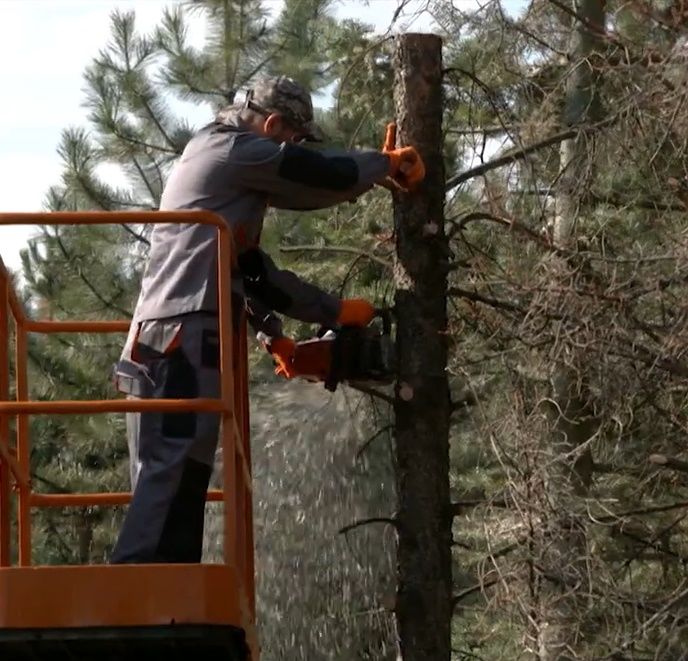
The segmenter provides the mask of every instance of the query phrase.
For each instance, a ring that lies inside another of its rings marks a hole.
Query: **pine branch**
[[[114,121],[110,128],[111,131],[114,136],[126,142],[135,146],[141,147],[147,150],[150,150],[172,154],[178,157],[182,152],[177,148],[166,147],[162,145],[154,144],[133,136],[124,134],[116,125]]]
[[[126,224],[119,224],[122,228],[139,242],[142,243],[148,247],[151,245],[149,240],[145,236],[141,234],[136,232]],[[156,207],[150,207],[144,210],[154,211]]]
[[[635,341],[632,346],[636,353],[633,353],[615,348],[609,348],[610,355],[615,355],[632,360],[637,360],[641,361],[651,368],[658,368],[670,374],[683,378],[688,378],[688,366],[679,360],[660,356],[654,351],[643,345],[639,342]]]
[[[232,68],[231,78],[226,81],[227,82],[226,87],[229,89],[235,89],[240,62],[240,52],[244,49],[240,48],[232,49],[232,55],[234,56],[234,60]],[[245,37],[244,33],[245,27],[245,0],[239,0],[239,18],[238,16],[239,29],[238,44],[243,45],[245,42]],[[227,7],[225,5],[225,13],[228,14]]]
[[[688,473],[688,462],[662,454],[653,454],[648,457],[649,462],[662,467],[667,468],[681,472]]]
[[[626,198],[614,193],[604,194],[590,191],[585,195],[590,201],[599,204],[604,204],[618,208],[633,208],[644,209],[654,211],[669,211],[686,212],[686,205],[667,203],[651,198]],[[553,196],[552,189],[527,189],[514,191],[514,192],[520,195],[535,196]]]
[[[481,506],[482,505],[492,506],[500,509],[509,507],[509,504],[504,497],[496,499],[489,499],[485,498],[479,499],[473,499],[453,501],[450,510],[453,517],[465,514],[465,510]]]
[[[374,523],[382,523],[390,525],[397,529],[399,524],[395,519],[387,517],[371,517],[369,518],[362,519],[339,529],[339,534],[345,534],[357,528]]]
[[[596,516],[591,520],[596,523],[610,523],[629,516],[639,516],[670,511],[675,509],[688,508],[688,501],[679,501],[665,505],[653,506],[624,511],[604,516]]]
[[[108,211],[123,207],[127,208],[139,207],[136,203],[122,200],[117,198],[111,188],[105,184],[96,181],[91,172],[78,169],[74,174],[75,180],[80,186],[82,190],[90,200],[102,209]]]
[[[67,249],[58,233],[59,226],[55,226],[55,232],[53,236],[65,258],[86,286],[99,301],[104,305],[105,309],[111,309],[123,315],[127,318],[131,318],[131,312],[120,307],[111,300],[106,299],[91,282],[80,267],[74,263],[75,261]]]
[[[615,37],[607,32],[604,26],[593,23],[586,17],[580,14],[576,11],[559,0],[549,0],[549,2],[557,7],[562,11],[574,18],[583,25],[591,32],[599,37],[620,48],[625,50],[625,45]]]
[[[287,42],[285,41],[276,47],[274,51],[268,55],[262,60],[257,63],[247,74],[243,76],[242,84],[245,84],[249,81],[262,70],[286,48]]]
[[[235,91],[231,89],[221,89],[211,81],[211,60],[202,54],[196,55],[192,48],[186,46],[186,30],[182,9],[178,7],[175,11],[165,8],[163,13],[162,26],[156,29],[156,41],[160,49],[168,56],[168,60],[161,74],[162,82],[177,88],[181,98],[206,97],[216,98],[220,95],[228,103],[233,103]],[[191,11],[198,7],[191,5]]]
[[[139,175],[150,195],[152,200],[157,203],[159,202],[159,196],[153,187],[149,180],[147,175],[139,162],[137,158],[132,156],[132,162],[134,167]]]
[[[460,398],[451,401],[450,406],[452,412],[463,410],[469,406],[473,406],[478,403],[478,399],[476,394],[473,390],[465,392]]]
[[[354,258],[349,266],[341,284],[339,293],[339,297],[342,298],[344,295],[344,291],[350,279],[354,277],[355,273],[354,269],[360,261],[361,262],[365,256],[359,255]]]
[[[444,131],[448,134],[457,135],[497,135],[503,133],[508,133],[520,130],[520,125],[488,125],[486,126],[481,126],[461,128],[449,128]]]
[[[592,473],[604,475],[607,474],[615,474],[628,476],[633,475],[641,476],[643,473],[642,471],[630,466],[620,466],[609,463],[597,462],[593,462],[591,468]]]
[[[352,254],[364,257],[381,265],[391,270],[393,266],[391,262],[368,252],[355,247],[343,246],[328,246],[306,245],[298,245],[294,246],[280,246],[280,252],[288,253],[299,252],[319,252],[342,253]]]
[[[495,585],[500,582],[501,578],[495,578],[479,583],[469,588],[467,588],[454,595],[452,599],[452,610],[454,610],[461,601],[478,592],[481,592]]]
[[[155,170],[157,176],[159,193],[154,199],[156,206],[159,204],[161,192],[163,190],[165,183],[165,179],[162,172],[160,164],[155,158],[151,157],[151,162],[152,166]]]
[[[537,43],[545,49],[551,51],[561,58],[569,59],[569,53],[561,50],[550,44],[524,27],[524,22],[519,20],[513,20],[504,13],[501,3],[497,3],[497,8],[499,12],[502,23],[505,27],[512,29]]]
[[[394,429],[394,426],[390,424],[378,430],[360,446],[355,455],[356,460],[360,459],[361,455],[363,454],[376,438],[380,437],[384,433]]]
[[[180,156],[181,152],[175,142],[170,137],[165,128],[156,115],[148,101],[146,99],[143,93],[140,97],[142,105],[149,117],[172,150],[176,154]]]
[[[688,516],[688,513],[683,513],[669,524],[654,533],[649,540],[630,531],[621,528],[618,532],[622,535],[641,544],[643,548],[650,548],[659,553],[678,559],[684,564],[688,558],[673,551],[668,547],[668,542],[664,541],[665,536],[674,528]],[[635,553],[625,560],[624,567],[628,567],[632,561],[638,558],[642,549],[638,549]]]
[[[55,366],[58,365],[55,361],[47,360],[44,355],[30,348],[28,350],[28,358],[46,377],[50,378],[54,371]],[[60,383],[74,388],[79,388],[79,383],[63,373],[61,377]]]
[[[495,97],[495,92],[489,85],[479,78],[477,74],[461,67],[453,66],[443,70],[443,74],[449,74],[458,73],[468,78],[484,92],[487,100],[501,125],[503,130],[508,133],[507,124],[501,121],[502,115],[506,113],[508,122],[514,122],[518,120],[512,113],[508,112],[508,108],[499,106],[498,101]]]
[[[74,493],[73,490],[67,488],[42,476],[35,471],[30,471],[31,478],[35,480],[44,484],[52,489],[54,493],[63,494],[69,494]]]
[[[338,122],[341,122],[341,101],[346,82],[351,74],[364,57],[374,50],[378,48],[388,41],[394,39],[394,35],[389,35],[375,41],[370,44],[361,52],[357,56],[351,63],[344,74],[340,79],[336,98],[335,113]]]
[[[373,388],[354,382],[347,382],[347,385],[352,388],[359,391],[386,402],[391,405],[394,405],[395,401],[394,398]]]
[[[459,185],[471,179],[503,166],[522,160],[531,154],[540,150],[560,143],[566,140],[573,139],[582,134],[598,130],[611,124],[618,119],[618,114],[601,122],[585,127],[574,128],[565,130],[533,144],[512,151],[452,177],[446,183],[446,191],[449,192]]]
[[[63,534],[51,520],[47,524],[48,532],[52,533],[57,540],[62,551],[63,555],[63,560],[66,562],[70,562],[74,556],[73,550],[70,545],[65,542]]]
[[[448,192],[457,186],[471,179],[485,174],[490,171],[526,158],[530,154],[545,148],[576,137],[580,132],[576,129],[568,129],[568,130],[558,133],[543,140],[518,150],[506,154],[502,156],[486,162],[452,177],[446,183],[446,191]]]
[[[525,309],[510,302],[485,296],[477,292],[467,290],[457,287],[452,287],[447,291],[447,295],[451,297],[455,296],[476,302],[484,303],[493,307],[513,312],[518,312],[525,315]]]
[[[644,635],[648,628],[663,616],[672,612],[676,613],[676,606],[688,597],[688,587],[677,593],[660,609],[651,617],[640,625],[635,633],[635,638],[626,636],[626,641],[616,649],[619,651],[624,651],[633,646],[638,638]],[[681,587],[686,584],[685,580],[681,583]],[[608,655],[608,658],[614,658],[614,655]]]
[[[497,215],[484,211],[476,211],[463,216],[458,222],[452,221],[448,221],[453,225],[447,238],[451,238],[455,233],[464,229],[468,223],[478,220],[487,220],[502,225],[526,235],[537,243],[542,244],[547,250],[553,250],[554,247],[549,239],[519,222],[513,219]]]

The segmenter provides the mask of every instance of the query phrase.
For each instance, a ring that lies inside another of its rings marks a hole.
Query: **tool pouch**
[[[182,322],[162,321],[141,321],[137,326],[133,335],[129,338],[121,359],[112,366],[111,380],[115,389],[121,393],[136,397],[152,397],[155,385],[154,366],[180,348]]]
[[[118,392],[135,397],[140,398],[150,397],[153,385],[149,376],[143,366],[128,360],[121,360],[114,364],[112,369],[111,380],[114,387]]]

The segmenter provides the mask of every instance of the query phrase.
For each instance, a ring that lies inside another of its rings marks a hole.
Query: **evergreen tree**
[[[681,450],[672,440],[684,414],[683,361],[673,347],[686,330],[679,301],[684,264],[679,225],[684,206],[684,141],[675,122],[686,75],[679,72],[684,34],[677,2],[670,10],[658,3],[607,3],[608,19],[597,31],[581,18],[581,3],[532,2],[519,18],[508,18],[495,1],[471,17],[451,10],[446,3],[435,3],[444,27],[467,38],[448,44],[449,131],[477,155],[447,182],[453,218],[449,229],[457,259],[452,284],[456,307],[452,326],[457,332],[451,369],[464,381],[464,395],[454,432],[456,579],[455,647],[468,657],[507,658],[525,652],[539,658],[675,658],[684,645],[680,568],[685,535],[678,503],[683,501]],[[571,369],[580,406],[566,407],[548,379],[555,364]],[[566,95],[566,84],[591,76],[602,112],[571,125],[571,119],[591,111],[580,95]],[[569,36],[577,31],[590,32],[600,42],[595,53],[567,55]],[[555,235],[567,199],[566,217],[577,237],[563,249]],[[589,491],[578,494],[564,466],[588,475]],[[559,145],[577,144],[574,161],[561,171]],[[570,447],[552,445],[553,432],[565,435]],[[552,524],[570,518],[570,530]]]

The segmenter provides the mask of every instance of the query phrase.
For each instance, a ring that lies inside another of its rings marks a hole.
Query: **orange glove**
[[[398,148],[395,148],[396,140],[396,123],[390,123],[387,127],[383,146],[381,151],[388,156],[390,163],[390,170],[389,175],[397,184],[405,190],[411,189],[423,180],[425,176],[425,166],[419,154],[415,148],[410,146]]]
[[[403,147],[387,153],[390,160],[390,176],[403,187],[408,190],[413,188],[425,178],[425,166],[420,156],[414,147]]]
[[[382,149],[382,153],[388,153],[395,150],[396,146],[396,124],[393,122],[387,125]]]
[[[367,301],[363,299],[345,299],[341,301],[341,306],[337,322],[342,325],[347,326],[356,326],[363,327],[368,325],[375,315],[375,308]]]
[[[286,337],[273,338],[268,346],[266,344],[266,349],[271,353],[277,365],[275,370],[275,374],[290,379],[297,375],[297,373],[293,366],[293,361],[295,353],[296,344],[294,340]]]

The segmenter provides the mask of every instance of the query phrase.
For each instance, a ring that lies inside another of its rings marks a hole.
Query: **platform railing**
[[[0,258],[0,567],[11,567],[13,557],[12,514],[16,491],[16,554],[19,567],[32,565],[32,508],[43,507],[97,506],[124,505],[130,501],[131,492],[109,493],[50,494],[34,493],[31,482],[29,420],[30,415],[117,413],[150,411],[169,412],[191,411],[217,412],[221,414],[222,490],[209,490],[207,500],[223,502],[223,562],[236,568],[244,587],[251,614],[255,621],[253,525],[248,405],[247,357],[245,323],[241,321],[239,334],[233,333],[231,294],[231,276],[232,244],[228,227],[222,218],[208,210],[178,211],[0,213],[0,225],[76,225],[190,223],[214,225],[218,232],[218,312],[220,351],[220,394],[218,398],[132,400],[128,399],[65,401],[30,401],[28,371],[28,333],[128,333],[130,320],[108,321],[34,320],[27,316],[11,284],[8,273]],[[14,334],[15,399],[10,401],[10,341],[12,330]],[[12,416],[15,420],[14,445],[10,441]]]

